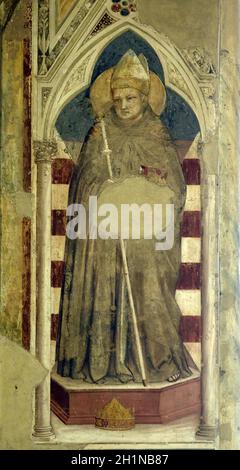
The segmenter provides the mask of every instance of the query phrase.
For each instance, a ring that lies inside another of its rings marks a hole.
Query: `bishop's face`
[[[119,118],[125,121],[136,121],[141,118],[144,110],[144,106],[146,102],[146,97],[141,93],[133,88],[125,88],[121,89],[114,89],[112,93],[113,98],[113,102],[116,113]]]

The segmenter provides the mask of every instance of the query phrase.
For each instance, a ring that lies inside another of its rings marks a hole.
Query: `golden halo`
[[[113,67],[108,69],[99,75],[93,84],[90,91],[90,97],[94,112],[98,117],[104,116],[111,107],[113,103],[112,101],[111,86],[111,80],[113,73],[114,69]],[[166,91],[164,86],[162,82],[159,78],[154,72],[150,71],[150,89],[148,97],[148,102],[154,113],[158,116],[163,112],[166,102]]]

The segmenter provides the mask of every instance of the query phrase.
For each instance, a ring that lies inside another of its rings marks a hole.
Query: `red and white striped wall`
[[[200,367],[201,361],[201,211],[200,188],[200,162],[197,156],[196,143],[189,141],[175,141],[178,151],[187,185],[187,196],[181,231],[182,238],[181,267],[176,293],[176,298],[182,313],[180,332],[185,345],[197,366]],[[64,256],[66,213],[69,184],[74,164],[64,153],[53,161],[52,170],[52,271],[51,275],[52,295],[52,320],[51,324],[52,356],[54,361],[58,316],[61,288],[64,266]]]

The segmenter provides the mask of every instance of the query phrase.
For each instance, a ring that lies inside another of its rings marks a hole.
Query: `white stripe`
[[[55,340],[53,341],[52,339],[50,347],[50,357],[51,365],[52,369],[55,363],[55,359],[56,347],[56,342]]]
[[[201,291],[199,290],[176,290],[176,292],[175,297],[181,311],[182,315],[189,316],[200,316],[201,314]]]
[[[198,368],[201,369],[201,344],[200,342],[196,343],[198,342],[190,343],[190,342],[188,343],[184,343],[185,346],[193,360]]]
[[[184,263],[200,263],[201,261],[201,238],[187,237],[182,237],[181,244],[181,261]]]
[[[69,185],[67,184],[52,184],[52,209],[55,210],[66,210],[68,205],[68,195]]]
[[[54,314],[58,314],[59,312],[60,299],[61,293],[61,288],[53,288],[52,286],[51,291],[51,313]]]
[[[51,259],[54,261],[63,261],[64,259],[65,238],[65,236],[52,236],[51,239]]]
[[[200,133],[198,133],[191,145],[185,157],[187,159],[199,159],[198,154],[199,153],[198,146],[200,139]]]
[[[201,204],[200,189],[200,185],[188,185],[187,188],[187,192],[186,203],[184,209],[186,211],[200,211],[201,209]]]
[[[66,210],[68,205],[68,196],[69,184],[52,184],[52,210]],[[186,203],[184,209],[186,211],[201,211],[200,185],[187,185],[187,190]]]

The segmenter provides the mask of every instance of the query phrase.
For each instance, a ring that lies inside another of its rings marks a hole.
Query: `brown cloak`
[[[175,299],[175,292],[180,266],[180,219],[185,200],[186,186],[176,151],[166,129],[148,107],[141,120],[131,125],[119,121],[113,109],[105,119],[109,146],[112,151],[112,164],[114,178],[122,178],[132,175],[139,175],[140,166],[160,169],[165,178],[165,184],[173,190],[175,197],[175,237],[173,249],[166,251],[155,251],[153,240],[131,240],[127,242],[127,257],[140,334],[148,380],[153,381],[165,380],[179,370],[184,378],[190,374],[181,339],[178,332],[181,313]],[[63,376],[69,376],[76,379],[80,378],[95,382],[114,379],[123,382],[130,380],[141,381],[138,360],[132,328],[128,297],[122,274],[121,254],[118,240],[88,240],[66,240],[65,257],[65,273],[62,289],[57,346],[58,373]],[[106,160],[102,155],[103,141],[100,127],[97,123],[87,138],[82,150],[71,181],[68,204],[77,203],[87,204],[89,196],[98,195],[103,185],[109,177]]]

